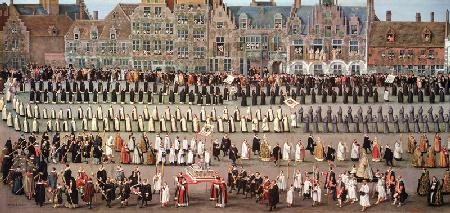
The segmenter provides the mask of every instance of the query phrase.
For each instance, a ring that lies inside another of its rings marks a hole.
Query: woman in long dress
[[[246,160],[248,160],[250,157],[250,147],[246,139],[245,139],[242,144],[241,155],[241,159]]]
[[[105,153],[108,159],[112,159],[114,158],[113,153],[114,139],[112,135],[111,135],[106,142],[105,151]]]
[[[288,203],[288,208],[292,207],[294,196],[294,185],[291,185],[287,192],[286,201],[287,205]]]
[[[378,194],[377,201],[375,204],[377,204],[381,203],[386,200],[386,187],[385,178],[384,176],[380,176],[379,178],[378,176],[378,181],[376,186],[376,190]]]
[[[294,178],[293,186],[295,190],[295,191],[300,192],[302,192],[303,184],[303,175],[300,169],[298,169],[294,174],[293,180]]]
[[[248,132],[247,125],[247,121],[245,117],[243,115],[240,120],[241,130],[241,132],[245,133]]]
[[[158,171],[157,174],[154,175],[153,179],[152,183],[153,181],[153,191],[154,189],[153,193],[160,193],[162,188],[161,183],[162,179],[161,172]]]
[[[320,205],[321,201],[321,188],[319,183],[317,182],[319,181],[315,181],[312,192],[313,206]]]
[[[351,175],[350,174],[348,181],[347,187],[348,193],[348,200],[352,203],[358,201],[356,190],[357,184],[357,180]]]
[[[352,161],[357,161],[359,160],[360,148],[359,144],[358,144],[355,139],[353,143],[352,142],[351,158]]]
[[[126,132],[130,132],[132,131],[132,127],[131,120],[129,114],[127,114],[125,118],[125,130]]]

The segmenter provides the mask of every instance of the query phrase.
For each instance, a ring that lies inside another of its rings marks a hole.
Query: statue
[[[323,48],[320,52],[320,60],[325,61],[326,59],[326,53],[325,55]]]
[[[310,48],[308,52],[309,52],[309,58],[310,60],[314,60],[314,52],[313,48]]]
[[[318,48],[315,52],[315,58],[313,59],[318,60],[320,59],[320,52]]]
[[[266,162],[271,160],[270,151],[269,143],[268,143],[266,135],[264,135],[262,144],[261,145],[260,158],[261,160]]]

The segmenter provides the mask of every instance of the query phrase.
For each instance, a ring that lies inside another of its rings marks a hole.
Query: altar
[[[186,180],[188,184],[210,183],[213,183],[217,181],[217,177],[219,177],[218,173],[216,171],[206,168],[206,166],[202,165],[193,164],[185,169],[185,171],[183,174],[183,176]]]

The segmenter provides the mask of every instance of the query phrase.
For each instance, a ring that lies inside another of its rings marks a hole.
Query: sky
[[[428,21],[430,18],[430,12],[435,11],[435,21],[445,21],[445,11],[450,8],[450,0],[375,0],[375,8],[377,16],[382,20],[385,20],[385,14],[387,10],[392,10],[392,21],[414,21],[416,13],[420,12],[423,21]],[[90,12],[97,10],[99,13],[99,18],[103,18],[117,3],[138,3],[142,0],[85,0],[85,1]],[[343,6],[351,5],[358,6],[363,6],[366,4],[366,0],[338,0],[339,4]],[[248,5],[252,0],[223,0],[228,5]],[[289,6],[293,4],[294,0],[275,0],[278,6]],[[317,4],[320,0],[302,0],[302,5],[312,5]],[[40,0],[14,0],[15,3],[36,3]],[[60,3],[73,3],[77,0],[60,0]],[[0,2],[4,2],[9,3],[9,0],[0,0]]]

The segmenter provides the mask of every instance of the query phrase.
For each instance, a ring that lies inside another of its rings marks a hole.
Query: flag
[[[199,134],[206,137],[210,135],[213,132],[214,126],[209,124],[205,124],[200,131]]]
[[[396,77],[394,75],[390,74],[389,74],[386,79],[385,82],[386,83],[393,83]]]
[[[225,78],[224,83],[231,84],[232,84],[235,78],[234,76],[230,75],[228,75],[226,79]]]
[[[284,103],[291,108],[295,108],[295,105],[296,107],[299,103],[293,99],[291,98],[289,98],[285,100]]]

